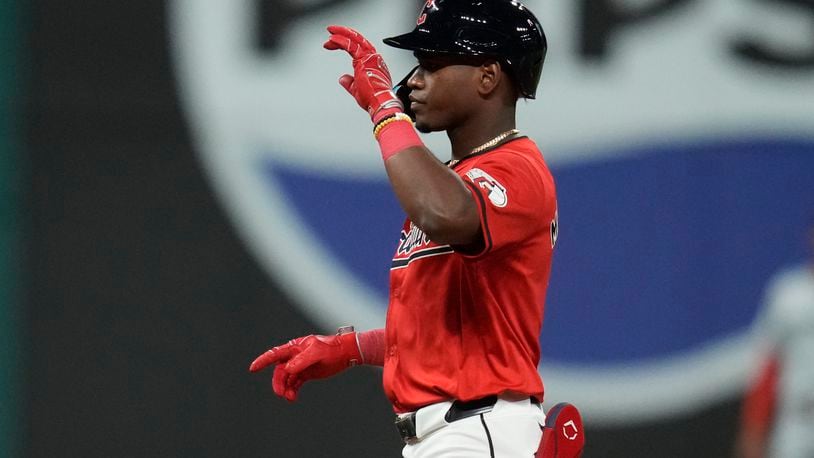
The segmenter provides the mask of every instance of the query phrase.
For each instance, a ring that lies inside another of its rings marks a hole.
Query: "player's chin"
[[[437,123],[432,122],[426,114],[420,113],[415,113],[415,129],[424,134],[438,131],[443,130]]]
[[[417,119],[415,123],[415,127],[419,132],[424,133],[428,133],[433,132],[433,130],[431,126]]]

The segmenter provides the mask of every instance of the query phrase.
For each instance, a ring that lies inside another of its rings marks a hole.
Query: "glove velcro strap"
[[[348,367],[362,364],[363,360],[357,340],[356,332],[347,332],[337,336],[343,353],[347,357]]]

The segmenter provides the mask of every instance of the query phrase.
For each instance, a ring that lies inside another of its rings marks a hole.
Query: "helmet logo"
[[[421,25],[426,21],[427,15],[426,11],[430,9],[431,8],[435,8],[435,0],[427,0],[422,10],[422,12],[419,16],[416,22],[417,25]]]

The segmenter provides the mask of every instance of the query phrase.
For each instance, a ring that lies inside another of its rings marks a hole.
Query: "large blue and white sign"
[[[551,47],[536,101],[519,103],[519,128],[540,144],[558,182],[560,234],[548,296],[541,368],[550,401],[568,400],[577,403],[592,422],[608,424],[645,420],[687,412],[738,393],[748,372],[753,350],[748,330],[759,306],[765,281],[780,267],[803,257],[802,227],[814,209],[814,12],[799,2],[726,0],[632,0],[622,1],[528,0],[547,31]],[[173,0],[170,9],[172,45],[180,93],[201,160],[223,204],[252,253],[318,324],[329,330],[350,322],[362,329],[381,327],[386,309],[388,268],[404,217],[387,183],[368,117],[335,81],[351,69],[347,56],[322,50],[326,25],[336,23],[356,27],[373,41],[411,29],[420,2],[344,1],[285,2],[313,10],[313,14],[275,19],[278,34],[273,49],[256,45],[264,27],[259,11],[262,0]],[[412,54],[380,45],[380,49],[397,79],[414,65]],[[441,160],[449,157],[446,136],[432,133],[424,138]]]

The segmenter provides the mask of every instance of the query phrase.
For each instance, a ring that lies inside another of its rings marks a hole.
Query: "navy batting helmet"
[[[522,3],[512,0],[427,0],[418,18],[416,27],[412,32],[384,39],[385,44],[398,48],[431,53],[490,57],[505,63],[514,79],[522,96],[531,99],[535,98],[536,90],[540,77],[547,49],[547,41],[541,25],[534,15]]]

